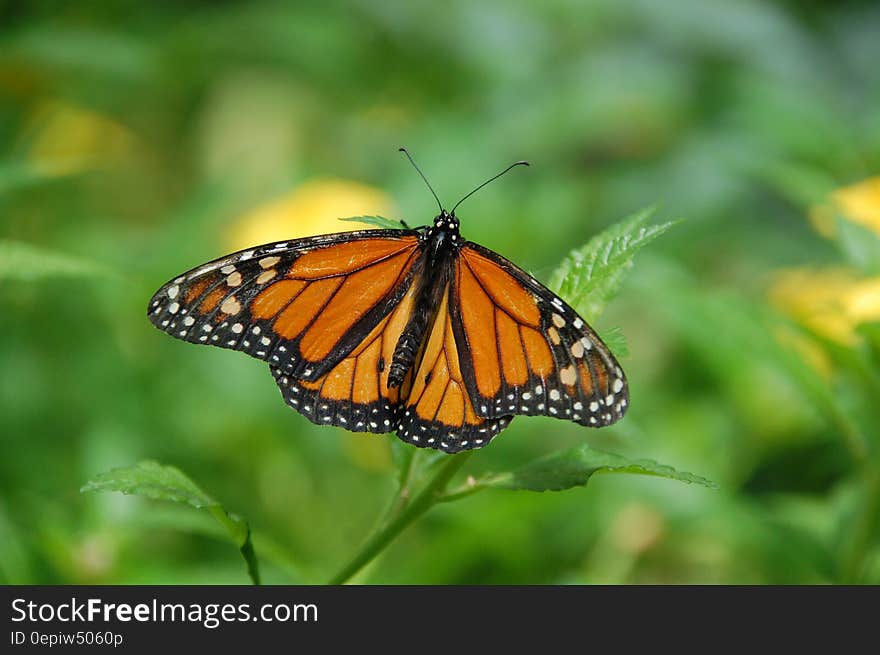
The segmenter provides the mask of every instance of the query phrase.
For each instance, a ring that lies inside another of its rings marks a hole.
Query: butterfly
[[[623,417],[628,405],[628,384],[619,363],[596,333],[576,311],[524,270],[490,249],[463,239],[455,209],[473,193],[523,161],[518,162],[472,191],[447,212],[437,198],[440,211],[431,224],[415,229],[372,229],[281,241],[243,250],[197,267],[170,280],[156,292],[148,304],[148,318],[158,329],[185,341],[241,351],[266,362],[286,402],[315,424],[338,426],[354,432],[391,433],[413,445],[453,453],[485,446],[518,415],[546,415],[593,427],[608,426]]]

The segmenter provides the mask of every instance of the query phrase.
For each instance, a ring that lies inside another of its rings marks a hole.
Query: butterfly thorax
[[[459,221],[456,216],[443,210],[440,215],[435,217],[433,225],[423,228],[420,237],[423,247],[420,260],[414,267],[423,273],[417,277],[420,286],[415,291],[416,297],[414,310],[396,345],[389,372],[388,386],[392,388],[400,385],[415,362],[433,323],[450,281],[449,273],[454,267],[450,265],[457,254],[462,242],[459,230]]]

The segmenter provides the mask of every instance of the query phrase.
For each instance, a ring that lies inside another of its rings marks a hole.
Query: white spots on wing
[[[261,344],[265,346],[266,346],[270,345],[271,341],[268,337],[262,337],[260,341]]]
[[[592,344],[590,340],[586,337],[581,337],[580,342],[583,346],[586,351],[588,351],[592,348]]]
[[[254,254],[253,250],[249,251],[247,251],[243,253],[239,256],[239,261],[244,261],[248,260],[252,258]]]
[[[188,327],[193,325],[195,323],[195,319],[191,316],[188,316],[184,318],[183,324]]]
[[[242,281],[242,277],[241,272],[235,271],[230,274],[226,277],[226,282],[229,287],[236,287],[240,285]]]
[[[174,302],[168,307],[168,311],[173,314],[177,313],[180,307],[179,303],[175,302]]]
[[[531,394],[530,392],[526,392],[522,394],[522,399],[527,401],[531,399]]]
[[[552,321],[554,325],[558,328],[564,327],[566,323],[564,318],[560,315],[555,313],[552,316]]]
[[[583,407],[582,403],[579,401],[578,401],[574,403],[573,408],[576,410],[581,410]]]
[[[561,300],[557,297],[555,297],[551,300],[552,304],[561,309],[563,304]]]
[[[231,273],[236,270],[236,268],[234,264],[229,264],[220,268],[220,272],[225,275],[229,275]]]
[[[230,296],[224,300],[220,307],[221,312],[230,315],[236,315],[241,309],[241,305],[238,300],[234,296]]]
[[[272,256],[268,257],[265,257],[259,260],[259,265],[264,269],[269,269],[273,267],[280,261],[280,257],[276,256]]]
[[[605,402],[606,406],[611,406],[614,402],[614,396],[610,394],[605,398]]]
[[[251,331],[255,335],[259,335],[261,331],[261,330],[260,326],[254,326]]]
[[[277,272],[274,268],[272,268],[261,273],[256,279],[256,283],[261,285],[266,283],[273,279],[276,276]]]
[[[236,334],[239,334],[243,332],[244,326],[240,323],[235,323],[231,328],[232,332]],[[247,343],[246,341],[246,345],[248,345]]]
[[[180,276],[173,281],[174,284],[180,284],[185,280],[185,276]]]
[[[536,395],[541,395],[543,392],[543,388],[541,385],[537,385],[534,390]]]
[[[599,403],[595,401],[592,401],[589,406],[589,410],[592,412],[596,412],[599,408]]]
[[[577,382],[577,377],[576,370],[573,364],[561,369],[559,376],[563,384],[568,385],[573,385]]]
[[[211,332],[213,328],[211,325],[206,323],[202,326],[202,330],[206,332]]]
[[[570,349],[572,356],[579,359],[583,357],[584,353],[584,349],[583,344],[579,341],[577,341],[572,344]]]
[[[595,425],[597,422],[595,416],[591,416],[589,419],[589,423]]]
[[[621,378],[616,378],[613,384],[613,392],[615,393],[619,393],[623,388],[624,384]]]
[[[554,389],[550,391],[549,395],[550,399],[554,401],[558,401],[560,398],[560,392],[556,389]]]
[[[580,318],[578,318],[574,321],[573,325],[575,329],[580,329],[583,327],[584,323]]]
[[[168,288],[167,294],[170,300],[174,300],[177,296],[179,292],[180,288],[178,284],[175,284]]]

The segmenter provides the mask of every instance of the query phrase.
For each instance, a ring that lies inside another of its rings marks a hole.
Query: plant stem
[[[370,537],[360,550],[342,570],[330,580],[329,584],[342,584],[346,582],[388,546],[401,532],[438,502],[450,480],[469,458],[473,451],[449,456],[446,462],[441,465],[435,474],[409,504],[382,526]],[[399,503],[395,503],[392,507],[396,507]]]

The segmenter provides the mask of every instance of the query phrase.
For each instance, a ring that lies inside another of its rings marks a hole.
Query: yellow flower
[[[381,190],[358,182],[335,179],[316,179],[305,183],[287,194],[249,212],[236,222],[230,234],[229,240],[231,248],[238,250],[270,242],[320,234],[363,229],[365,224],[339,221],[339,218],[368,215],[390,216],[392,209],[391,199]]]
[[[839,215],[853,222],[880,233],[880,175],[837,190],[831,193],[827,202],[812,208],[810,212],[810,218],[817,230],[824,236],[831,238],[835,233],[835,217]]]
[[[770,290],[770,297],[776,306],[814,331],[844,345],[855,345],[859,339],[855,331],[857,326],[865,322],[880,321],[880,277],[863,278],[848,269],[837,268],[816,270],[808,269],[796,269],[780,272]]]
[[[393,434],[382,438],[375,435],[344,432],[343,437],[343,451],[350,461],[363,470],[378,473],[386,473],[393,468],[389,446],[389,438],[394,439]]]
[[[29,153],[29,159],[34,168],[46,175],[64,175],[111,164],[131,152],[135,139],[131,132],[120,123],[99,113],[69,104],[59,102],[46,104],[37,111],[32,120],[33,138]]]

